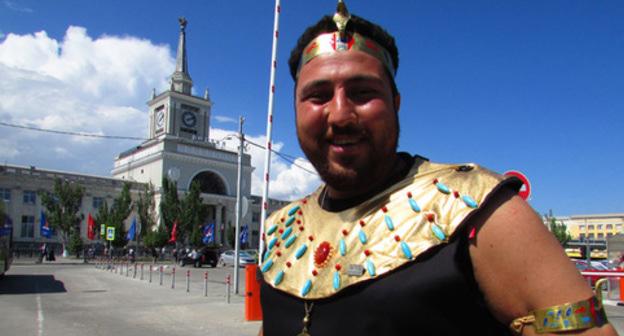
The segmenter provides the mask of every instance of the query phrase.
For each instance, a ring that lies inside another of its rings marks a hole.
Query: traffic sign
[[[522,173],[518,171],[512,170],[504,173],[505,176],[512,176],[516,177],[522,181],[523,185],[520,189],[518,193],[519,196],[525,200],[526,200],[530,197],[531,191],[531,185],[527,177]]]
[[[106,230],[107,228],[106,236],[106,240],[111,241],[115,240],[114,239],[115,233],[115,227],[107,227]]]

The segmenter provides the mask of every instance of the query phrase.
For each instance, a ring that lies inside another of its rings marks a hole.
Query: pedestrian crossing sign
[[[115,233],[115,227],[107,227],[106,230],[106,240],[111,241],[115,240],[114,239]]]

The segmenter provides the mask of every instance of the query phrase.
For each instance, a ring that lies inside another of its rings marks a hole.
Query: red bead
[[[428,221],[431,222],[435,221],[435,215],[432,213],[428,213],[426,216]]]
[[[283,217],[279,220],[283,223],[285,220],[285,218]]]
[[[276,255],[279,257],[281,257],[282,253],[280,251],[276,251]]]
[[[286,266],[290,268],[292,265],[290,261],[287,261],[286,264]]]
[[[341,265],[340,264],[336,264],[335,267],[336,270],[339,271],[341,270]]]
[[[439,181],[436,177],[433,181],[433,184],[437,184]]]
[[[275,243],[275,246],[279,247],[281,243],[278,241]]]
[[[394,236],[395,241],[399,242],[401,240],[399,236],[397,235]]]
[[[278,231],[281,235],[284,231],[284,230],[280,228]]]
[[[349,232],[347,231],[349,230],[343,229],[342,232],[343,235],[347,236]]]
[[[302,215],[302,211],[300,210],[296,213],[298,213],[298,215]]]
[[[318,274],[317,270],[313,270],[312,273],[313,276],[317,276]]]
[[[263,231],[262,236],[262,240],[265,240],[265,234]]]
[[[407,192],[407,196],[408,198],[412,198],[412,193],[411,192]]]
[[[303,231],[304,229],[303,225],[302,227],[301,225],[299,228],[300,231]]]
[[[386,206],[384,206],[380,209],[385,213],[388,211]]]
[[[301,224],[301,220],[297,219],[296,222],[297,224]]]
[[[366,256],[370,256],[371,254],[372,253],[368,250],[365,250],[364,253]]]
[[[313,242],[314,238],[313,236],[309,236],[308,238],[311,242],[312,240]]]
[[[362,220],[360,220],[359,223],[361,227],[363,227],[367,224]]]
[[[325,241],[319,245],[315,251],[314,256],[315,264],[320,266],[323,267],[331,256],[332,248],[332,247],[329,242]]]
[[[455,198],[459,198],[460,196],[459,192],[458,191],[454,191],[453,194]]]
[[[307,202],[307,199],[303,199],[302,202],[304,204],[308,203]]]

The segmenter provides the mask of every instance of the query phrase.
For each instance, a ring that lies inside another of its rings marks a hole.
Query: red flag
[[[89,240],[94,240],[95,238],[95,234],[94,229],[95,231],[95,222],[91,214],[89,212],[87,222],[87,236]]]
[[[176,236],[177,234],[177,221],[174,221],[174,224],[171,232],[171,236],[168,242],[171,243],[175,243],[177,238]]]

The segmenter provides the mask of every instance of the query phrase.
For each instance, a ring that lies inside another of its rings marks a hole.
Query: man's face
[[[383,179],[391,170],[395,162],[398,131],[397,114],[400,102],[399,94],[393,97],[390,80],[381,61],[361,51],[349,51],[318,56],[302,67],[298,78],[295,96],[297,135],[302,149],[328,186],[334,197],[345,197],[357,195]]]

